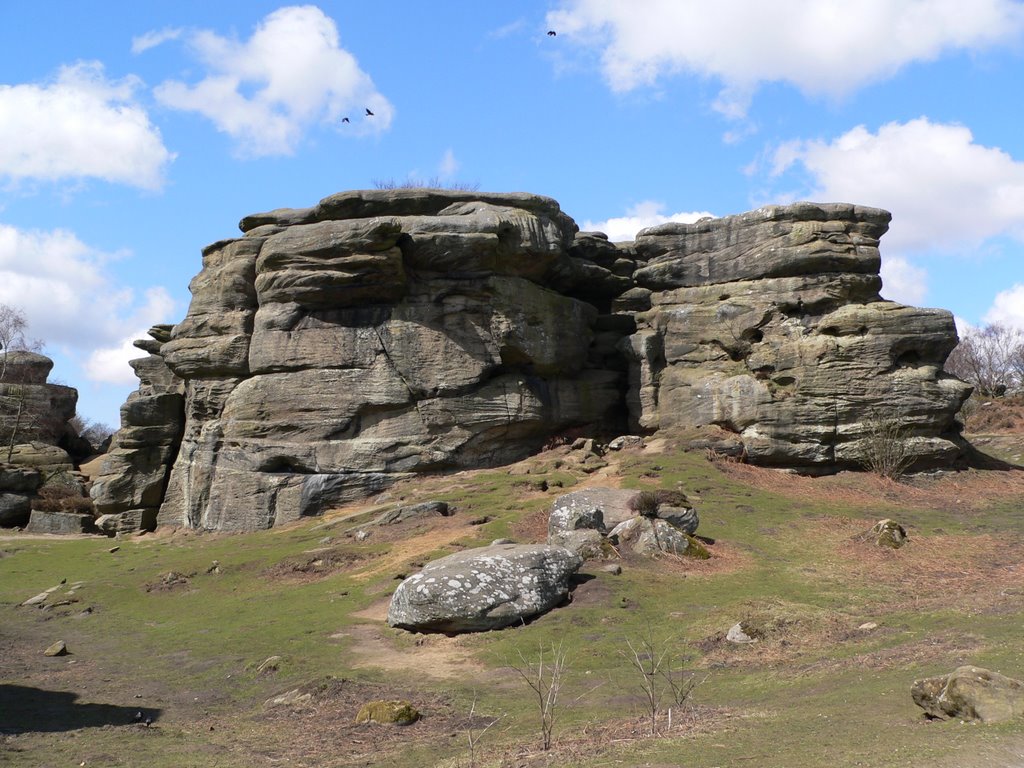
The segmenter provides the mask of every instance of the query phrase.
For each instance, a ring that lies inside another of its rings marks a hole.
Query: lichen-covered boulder
[[[629,501],[636,495],[635,491],[607,488],[593,487],[561,495],[553,503],[549,517],[547,543],[551,545],[562,546],[574,552],[584,559],[599,558],[615,552],[606,539],[609,528],[632,513],[628,511]]]
[[[989,670],[973,666],[961,666],[949,674],[915,681],[911,689],[911,695],[914,701],[930,718],[976,720],[986,723],[997,723],[1017,719],[1024,715],[1024,683]]]
[[[570,580],[582,563],[581,558],[563,547],[543,545],[500,544],[463,551],[429,563],[421,571],[406,578],[396,590],[389,605],[387,621],[390,626],[416,631],[453,633],[492,630],[516,624],[547,611],[564,601],[569,594]]]
[[[690,557],[697,559],[708,559],[711,553],[694,537],[677,528],[666,520],[641,516],[637,516],[617,525],[607,536],[617,547],[643,556],[655,556],[663,554]]]
[[[870,534],[874,539],[877,546],[895,549],[899,549],[906,543],[908,539],[906,531],[902,525],[895,521],[890,519],[883,519],[876,523],[871,529]]]
[[[59,534],[65,535],[86,533],[94,530],[94,520],[92,514],[86,514],[69,512],[47,511],[33,509],[25,531],[32,533]]]

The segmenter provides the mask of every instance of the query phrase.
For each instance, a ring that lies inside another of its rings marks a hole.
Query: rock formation
[[[957,341],[952,315],[948,311],[912,308],[880,299],[879,241],[891,217],[883,210],[850,205],[797,203],[789,206],[769,206],[746,214],[688,224],[667,224],[640,231],[634,247],[643,266],[634,273],[636,288],[625,298],[636,306],[637,331],[628,344],[634,361],[628,402],[635,421],[646,430],[715,424],[739,435],[750,462],[795,467],[856,467],[863,461],[874,424],[899,423],[900,437],[918,467],[947,464],[961,452],[953,420],[971,387],[943,372],[942,366]]]
[[[12,444],[44,443],[49,445],[68,444],[68,423],[74,415],[78,397],[77,390],[65,385],[46,383],[54,364],[47,356],[30,351],[14,350],[5,354],[0,352],[0,366],[3,370],[3,376],[0,380],[0,445],[5,449],[1,458],[6,460],[7,448]]]
[[[585,559],[619,556],[626,553],[648,556],[667,554],[705,559],[709,556],[705,547],[693,537],[699,524],[699,516],[680,491],[651,492],[597,487],[590,487],[559,496],[553,503],[549,517],[547,544],[565,547]]]
[[[46,383],[54,363],[47,357],[30,351],[14,350],[0,354],[0,481],[0,526],[25,526],[33,514],[32,507],[39,491],[45,485],[59,484],[81,494],[80,481],[73,475],[74,463],[67,449],[75,450],[79,439],[69,422],[75,414],[78,395],[76,390],[65,385]]]
[[[204,251],[202,272],[192,281],[193,300],[188,313],[159,351],[172,371],[185,381],[185,419],[181,445],[158,519],[163,523],[220,529],[267,528],[371,493],[410,473],[495,465],[524,457],[554,432],[570,427],[609,428],[617,415],[623,371],[606,367],[617,340],[606,338],[598,309],[572,294],[610,298],[620,284],[616,274],[571,253],[576,227],[551,199],[526,194],[484,195],[414,190],[339,194],[306,211],[277,211],[243,219],[244,237],[214,244]]]
[[[751,461],[772,465],[833,468],[859,465],[873,420],[900,422],[900,440],[918,466],[951,463],[960,453],[953,417],[970,389],[942,373],[942,362],[957,341],[951,314],[938,310],[919,310],[880,300],[878,240],[888,226],[887,212],[848,205],[796,204],[688,225],[672,224],[642,231],[635,243],[615,244],[599,233],[581,233],[550,197],[416,189],[340,193],[306,209],[282,209],[242,219],[243,236],[206,247],[187,316],[167,334],[144,344],[151,355],[139,370],[144,385],[125,407],[124,426],[94,496],[101,511],[121,515],[125,525],[148,525],[157,506],[159,523],[243,531],[280,524],[379,491],[397,479],[420,473],[498,465],[522,458],[562,431],[594,435],[631,426],[644,431],[716,424],[736,434]]]
[[[106,533],[154,528],[159,507],[164,496],[171,465],[177,453],[184,425],[184,384],[166,365],[160,353],[162,345],[170,339],[171,326],[155,326],[149,331],[150,339],[137,340],[134,345],[148,353],[147,357],[130,361],[140,381],[140,386],[121,408],[121,424],[102,462],[100,474],[94,481],[90,492],[98,515],[97,526]]]

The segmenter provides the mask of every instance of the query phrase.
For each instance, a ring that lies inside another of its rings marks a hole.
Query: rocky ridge
[[[880,300],[878,241],[889,223],[887,212],[852,205],[799,203],[688,225],[672,224],[641,231],[634,243],[611,244],[601,233],[582,233],[553,199],[534,195],[414,190],[340,192],[307,209],[282,209],[242,219],[243,236],[206,247],[201,271],[190,284],[193,300],[184,320],[144,348],[151,354],[94,498],[102,511],[121,516],[123,527],[159,523],[220,530],[263,529],[378,492],[400,478],[422,473],[501,465],[529,455],[555,434],[615,434],[629,426],[647,431],[716,424],[736,434],[751,461],[810,469],[858,465],[873,419],[899,419],[902,441],[918,466],[949,464],[961,453],[954,417],[970,388],[942,373],[942,363],[957,340],[950,312],[912,308]],[[152,371],[159,370],[169,391],[154,390]]]

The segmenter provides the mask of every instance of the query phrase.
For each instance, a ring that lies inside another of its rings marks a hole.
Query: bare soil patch
[[[361,624],[352,626],[332,635],[331,639],[347,639],[351,640],[349,663],[356,668],[376,667],[414,679],[424,676],[437,679],[483,679],[489,675],[487,668],[475,660],[471,651],[466,647],[464,637],[429,634],[417,635],[411,644],[398,644],[388,628],[378,625]]]

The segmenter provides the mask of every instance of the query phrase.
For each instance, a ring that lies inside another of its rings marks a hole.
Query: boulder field
[[[206,247],[187,316],[172,328],[159,327],[140,345],[150,355],[134,363],[142,384],[122,410],[122,428],[92,493],[99,512],[120,516],[122,528],[170,525],[222,530],[263,529],[379,492],[397,480],[424,473],[502,465],[525,457],[559,434],[605,435],[715,425],[735,433],[751,462],[813,470],[860,466],[874,420],[896,420],[915,467],[951,465],[962,453],[954,417],[971,388],[941,370],[957,339],[950,312],[911,308],[880,299],[878,242],[888,225],[889,213],[853,205],[800,203],[689,224],[669,224],[641,231],[634,242],[612,244],[602,233],[583,233],[551,198],[528,194],[406,189],[343,192],[305,209],[280,209],[242,219],[242,236]]]

